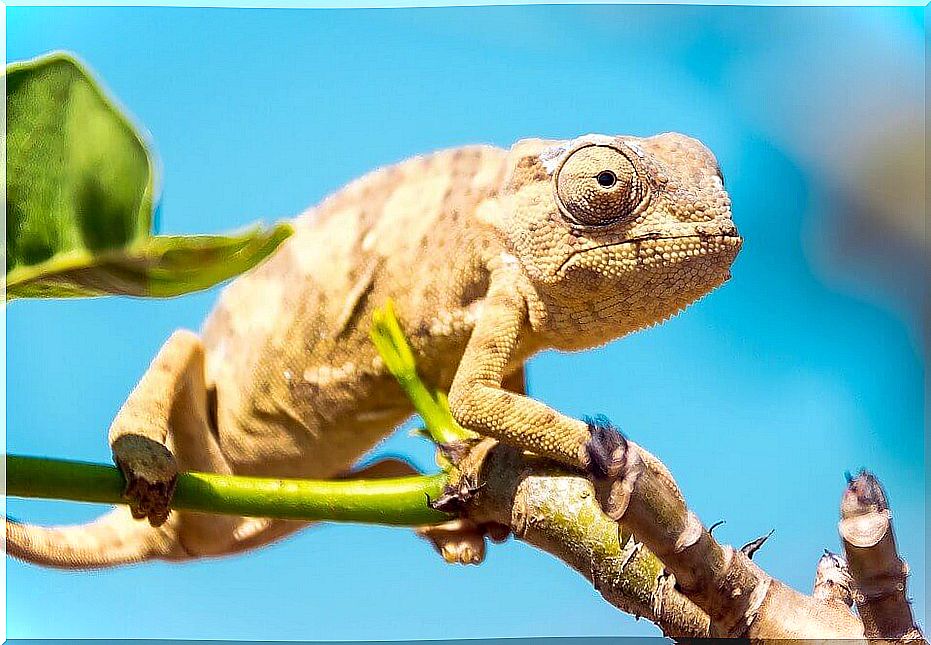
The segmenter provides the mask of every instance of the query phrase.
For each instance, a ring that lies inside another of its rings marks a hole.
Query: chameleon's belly
[[[287,339],[267,338],[267,349],[254,361],[247,358],[255,349],[207,338],[209,378],[216,388],[218,433],[224,454],[236,473],[272,476],[323,478],[346,472],[364,454],[413,413],[413,407],[368,340],[367,325],[360,325],[360,332],[323,352],[309,335],[295,335]],[[416,325],[404,324],[412,339],[422,378],[434,387],[448,390],[472,328],[467,323],[453,328],[445,336],[416,337]],[[235,388],[223,387],[228,382],[235,382]]]

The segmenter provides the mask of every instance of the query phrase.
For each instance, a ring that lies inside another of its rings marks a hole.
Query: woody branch
[[[876,503],[875,490],[851,503],[851,488],[845,493],[841,531],[851,563],[849,574],[844,559],[827,552],[818,563],[812,595],[803,594],[768,575],[742,550],[719,544],[689,509],[669,471],[650,453],[615,432],[597,438],[609,459],[610,476],[592,482],[551,463],[485,439],[458,464],[462,473],[485,484],[467,506],[471,519],[508,525],[518,538],[558,557],[588,578],[605,599],[626,612],[649,619],[671,637],[742,637],[760,641],[783,639],[883,639],[896,642],[923,641],[905,600],[904,565],[896,553],[885,502]],[[851,508],[860,509],[858,546],[851,547]],[[852,595],[857,598],[859,617],[849,608]],[[863,489],[862,476],[850,485]]]

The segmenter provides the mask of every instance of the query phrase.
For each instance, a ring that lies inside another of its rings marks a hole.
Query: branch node
[[[848,607],[853,607],[853,597],[851,589],[852,581],[848,569],[846,560],[841,556],[826,549],[817,564],[812,597],[821,600],[834,600],[842,602]]]
[[[455,514],[462,514],[476,493],[484,487],[485,483],[479,484],[476,478],[464,472],[457,482],[447,485],[440,496],[435,501],[427,497],[428,505],[435,510],[446,513]]]

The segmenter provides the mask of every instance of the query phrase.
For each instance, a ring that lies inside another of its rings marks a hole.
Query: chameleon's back
[[[477,146],[444,151],[375,171],[352,183],[294,221],[296,232],[267,263],[228,286],[204,327],[208,377],[217,389],[217,421],[222,450],[240,473],[325,477],[344,470],[411,412],[410,406],[382,365],[367,336],[372,310],[393,298],[403,326],[419,356],[422,373],[440,387],[449,387],[456,364],[472,329],[474,308],[487,289],[486,257],[498,251],[498,240],[473,216],[481,203],[496,193],[503,174],[506,150]]]

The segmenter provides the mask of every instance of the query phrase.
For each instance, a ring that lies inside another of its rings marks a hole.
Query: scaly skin
[[[109,435],[115,458],[127,478],[131,510],[119,509],[89,525],[53,530],[7,522],[7,546],[12,555],[45,565],[77,568],[105,566],[154,558],[177,560],[234,553],[265,544],[304,526],[298,522],[212,516],[166,510],[177,469],[282,477],[327,478],[347,472],[360,457],[413,412],[368,339],[372,310],[392,298],[424,379],[449,392],[453,416],[467,428],[579,468],[587,468],[588,426],[502,385],[518,374],[526,358],[542,349],[578,350],[593,347],[668,318],[725,281],[740,244],[716,160],[700,142],[675,133],[646,138],[589,135],[570,141],[522,140],[508,151],[490,147],[464,147],[417,158],[368,174],[295,220],[295,233],[269,261],[227,287],[199,336],[177,331],[162,349],[115,419]],[[467,526],[430,535],[448,560],[480,561],[482,534]]]

